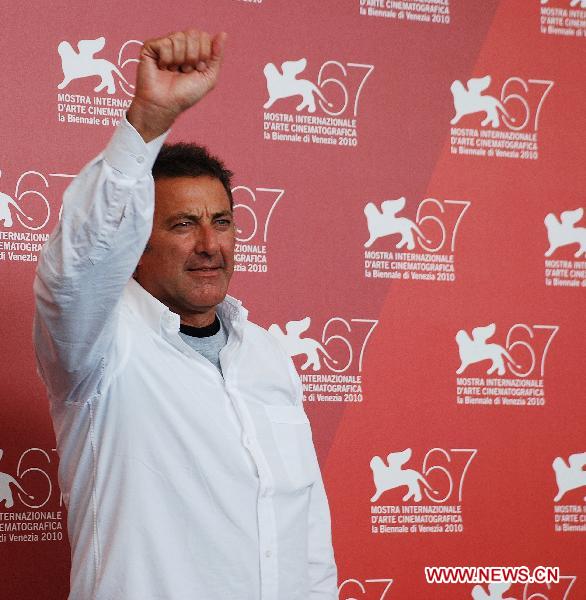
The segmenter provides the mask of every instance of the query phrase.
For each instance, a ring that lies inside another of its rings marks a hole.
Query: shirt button
[[[139,155],[136,157],[136,161],[139,165],[140,164],[144,163],[145,159],[145,157],[141,155]]]
[[[272,554],[270,550],[266,550],[265,552],[265,556],[268,558],[270,558]]]

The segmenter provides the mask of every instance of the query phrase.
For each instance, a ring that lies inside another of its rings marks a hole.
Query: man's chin
[[[186,305],[191,307],[195,310],[199,310],[203,308],[212,308],[222,302],[226,296],[227,292],[227,287],[225,287],[206,290],[204,285],[204,289],[199,289],[196,294],[192,292],[185,295]]]

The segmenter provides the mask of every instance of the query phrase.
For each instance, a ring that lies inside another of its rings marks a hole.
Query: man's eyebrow
[[[232,217],[232,213],[233,214],[231,210],[223,210],[225,211],[220,211],[212,214],[212,219],[214,219],[227,216]]]
[[[172,215],[165,220],[165,224],[171,224],[177,221],[185,220],[195,222],[199,222],[201,219],[201,215],[197,215],[189,212],[180,212]],[[212,220],[219,218],[228,216],[232,217],[232,210],[224,210],[212,214],[211,216]]]

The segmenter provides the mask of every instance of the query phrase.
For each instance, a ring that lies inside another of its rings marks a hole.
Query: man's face
[[[152,233],[146,249],[141,258],[136,273],[136,279],[146,290],[180,316],[183,322],[197,326],[205,325],[213,320],[215,306],[224,299],[234,267],[235,230],[228,196],[221,182],[217,179],[206,176],[196,177],[162,178],[155,181],[155,209]]]

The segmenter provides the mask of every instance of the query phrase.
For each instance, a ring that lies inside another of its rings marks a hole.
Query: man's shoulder
[[[254,322],[246,321],[244,336],[245,340],[245,347],[249,344],[247,353],[250,358],[248,365],[249,371],[248,375],[253,378],[257,376],[261,377],[264,381],[269,382],[273,393],[277,388],[285,386],[290,394],[284,403],[295,404],[299,403],[299,391],[301,387],[300,379],[291,357],[278,339],[264,328]]]
[[[289,356],[279,341],[266,329],[259,325],[251,321],[247,320],[245,325],[246,331],[246,335],[250,337],[253,341],[263,345],[269,350],[275,352],[284,357],[289,358]]]
[[[278,360],[286,363],[288,369],[296,373],[291,356],[278,338],[273,335],[270,331],[255,323],[250,321],[246,321],[246,336],[257,348],[261,349],[267,354],[271,361]]]
[[[289,355],[278,339],[266,329],[260,325],[248,319],[248,312],[242,305],[241,301],[231,296],[227,296],[220,306],[220,318],[239,320],[242,324],[245,336],[248,341],[277,354],[289,360]]]

